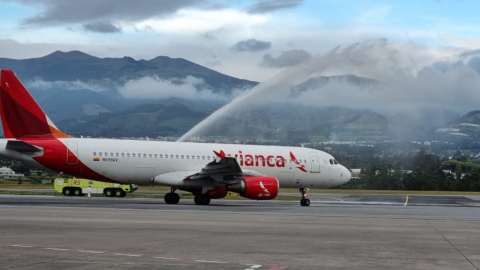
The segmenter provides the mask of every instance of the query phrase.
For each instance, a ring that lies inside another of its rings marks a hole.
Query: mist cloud
[[[227,101],[239,95],[241,91],[232,91],[232,96],[219,93],[213,93],[212,89],[205,88],[205,83],[203,79],[190,76],[180,79],[174,78],[167,80],[156,77],[147,76],[142,78],[130,80],[122,86],[118,88],[121,95],[128,99],[162,99],[169,98],[198,99],[220,101]]]
[[[234,51],[241,52],[256,52],[269,49],[271,46],[271,42],[262,41],[254,39],[247,39],[249,40],[245,40],[237,42],[232,48]]]
[[[102,92],[108,90],[112,88],[112,82],[108,80],[99,81],[95,83],[91,83],[78,80],[74,81],[46,81],[40,78],[35,78],[34,80],[26,83],[26,89],[31,88],[41,90],[46,90],[59,89],[68,91],[83,90],[89,90],[97,92]]]
[[[449,110],[464,113],[478,108],[480,104],[480,74],[477,69],[480,57],[465,59],[460,55],[441,49],[431,49],[410,44],[401,44],[389,43],[384,40],[372,40],[342,48],[338,47],[324,54],[313,58],[306,62],[285,70],[269,81],[260,84],[237,98],[213,114],[182,137],[181,140],[187,140],[193,135],[201,134],[215,126],[218,121],[250,106],[278,103],[287,108],[294,105],[309,106],[317,108],[340,107],[347,108],[366,109],[389,114],[406,113],[407,117],[422,117],[408,112],[418,112],[426,109]],[[293,91],[295,87],[313,78],[323,78],[324,83],[314,85],[298,94]],[[351,74],[364,79],[372,83],[359,83],[352,79]]]

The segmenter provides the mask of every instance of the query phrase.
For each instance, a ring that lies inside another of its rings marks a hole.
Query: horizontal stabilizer
[[[17,151],[20,152],[31,152],[29,153],[43,151],[41,148],[27,143],[23,141],[18,141],[10,140],[7,142],[6,149]]]

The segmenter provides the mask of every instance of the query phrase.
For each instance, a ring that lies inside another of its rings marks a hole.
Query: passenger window
[[[93,152],[93,155],[96,156],[96,152]]]
[[[205,160],[205,156],[202,156],[202,159]]]
[[[135,158],[136,156],[135,152],[134,154],[133,152],[132,157]]]
[[[143,157],[146,158],[148,156],[145,154],[143,154]]]
[[[116,153],[116,157],[119,157],[119,153]]]
[[[152,154],[149,154],[149,158],[152,158]]]
[[[304,160],[304,163],[307,163],[307,160]]]
[[[200,156],[197,156],[198,161],[200,158]]]
[[[157,154],[154,154],[154,158],[157,158]]]
[[[141,154],[139,153],[138,152],[138,157],[141,158]]]
[[[210,156],[207,156],[207,159],[210,160]]]
[[[103,153],[99,152],[99,156],[102,156],[102,154]]]
[[[168,159],[168,155],[165,155],[165,158]]]
[[[184,159],[184,157],[185,156],[181,155],[181,159]]]
[[[124,153],[121,154],[122,158],[126,155]]]
[[[176,155],[176,159],[179,159],[179,157],[180,156]]]
[[[159,158],[163,158],[163,155],[161,154],[160,153]]]
[[[186,155],[186,159],[189,159],[189,155]]]
[[[106,158],[107,156],[108,158],[108,153],[107,152],[104,153]]]
[[[170,155],[170,158],[173,159],[175,157],[172,155]]]
[[[127,153],[127,157],[130,157],[130,153]]]

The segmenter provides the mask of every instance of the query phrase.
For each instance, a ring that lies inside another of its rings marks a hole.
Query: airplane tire
[[[209,196],[205,194],[196,194],[194,200],[195,204],[200,205],[207,205],[209,204],[211,200]]]
[[[114,195],[116,196],[114,197],[125,197],[126,193],[121,189],[115,189]]]
[[[66,196],[72,196],[73,194],[73,190],[70,188],[67,187],[63,189],[63,194]]]
[[[166,204],[178,204],[180,198],[179,194],[172,192],[165,194],[164,199]]]
[[[301,202],[301,206],[310,206],[310,200],[308,199],[301,199],[300,204]]]
[[[172,204],[170,203],[171,199],[171,193],[166,193],[164,196],[164,200],[166,204]]]

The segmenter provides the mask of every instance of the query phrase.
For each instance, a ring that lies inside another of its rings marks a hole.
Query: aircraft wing
[[[232,184],[237,182],[241,176],[258,176],[263,174],[253,170],[243,171],[235,158],[231,157],[224,157],[219,160],[215,160],[209,163],[200,171],[180,171],[163,174],[155,177],[156,182],[169,183],[173,186],[180,180],[187,181],[212,182],[218,182],[226,184]]]

